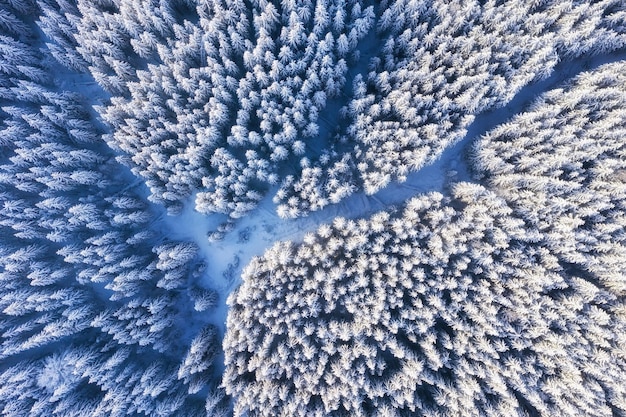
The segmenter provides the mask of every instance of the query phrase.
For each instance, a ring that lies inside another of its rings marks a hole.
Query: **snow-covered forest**
[[[340,217],[305,236],[303,244],[278,243],[244,269],[242,287],[232,296],[225,342],[227,392],[237,398],[235,415],[393,415],[404,414],[460,416],[473,415],[613,416],[626,414],[626,216],[626,117],[626,64],[619,63],[580,75],[573,83],[545,94],[526,111],[478,140],[471,153],[472,166],[484,185],[462,181],[452,186],[449,198],[437,192],[412,199],[400,210],[379,212],[366,219],[350,220]]]
[[[469,1],[421,0],[0,0],[0,416],[626,416],[626,42],[626,5],[620,0]]]

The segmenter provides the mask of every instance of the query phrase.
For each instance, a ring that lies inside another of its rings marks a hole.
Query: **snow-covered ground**
[[[211,313],[210,321],[214,323],[224,332],[227,311],[226,298],[239,285],[241,272],[254,256],[259,256],[274,243],[280,240],[300,241],[307,232],[315,231],[321,224],[329,222],[336,217],[357,218],[367,216],[374,212],[402,204],[406,200],[417,195],[433,191],[446,192],[446,184],[452,181],[472,181],[463,155],[473,140],[522,111],[538,96],[576,76],[580,72],[592,69],[609,62],[626,59],[626,52],[559,64],[552,75],[546,79],[523,88],[506,106],[477,116],[463,139],[447,149],[435,162],[409,175],[405,183],[390,183],[386,188],[371,196],[362,193],[356,193],[337,204],[328,206],[303,218],[284,220],[279,218],[276,213],[271,191],[249,215],[238,221],[233,229],[219,242],[209,242],[206,235],[217,227],[223,217],[218,221],[215,216],[206,216],[193,211],[193,201],[189,201],[182,213],[177,216],[164,217],[172,238],[195,241],[201,249],[201,256],[206,259],[207,267],[203,284],[218,291],[220,295],[219,307]]]

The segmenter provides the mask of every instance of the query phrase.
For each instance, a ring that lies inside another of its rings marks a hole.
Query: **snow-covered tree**
[[[354,415],[375,415],[382,408],[398,414],[483,415],[595,413],[606,416],[622,405],[608,396],[622,384],[626,361],[604,354],[619,349],[619,332],[626,324],[616,308],[594,304],[606,296],[623,307],[623,297],[587,279],[577,278],[552,260],[560,254],[537,241],[542,232],[518,218],[502,198],[478,185],[463,183],[454,186],[452,200],[435,193],[411,200],[400,214],[392,215],[383,212],[360,222],[337,218],[331,226],[323,226],[301,244],[278,243],[261,257],[254,259],[244,272],[242,286],[228,300],[230,308],[224,345],[226,366],[224,381],[227,392],[235,397],[235,415],[304,415],[349,412]],[[591,362],[612,376],[586,373]],[[584,286],[585,299],[579,295]]]
[[[350,144],[348,150],[339,154],[335,159],[351,158],[350,183],[370,194],[382,189],[391,181],[402,181],[410,171],[416,170],[436,160],[444,149],[463,138],[474,115],[506,104],[527,84],[548,77],[559,61],[568,60],[587,54],[601,53],[622,48],[626,41],[623,23],[623,7],[612,1],[590,4],[584,1],[528,3],[508,2],[425,2],[389,1],[378,7],[379,54],[371,59],[368,71],[355,75],[338,142]],[[362,35],[373,19],[373,11],[368,8],[334,40],[338,55],[342,56],[345,34],[350,48],[354,42],[351,37]],[[299,195],[299,189],[311,181],[303,174],[284,190],[282,202]],[[311,166],[323,169],[322,182],[329,177],[327,171],[336,161],[323,162],[312,160]],[[296,213],[303,215],[320,207],[302,199]],[[359,13],[361,6],[357,2],[354,13]],[[313,188],[322,189],[321,184],[312,184]],[[329,199],[330,192],[319,197]]]

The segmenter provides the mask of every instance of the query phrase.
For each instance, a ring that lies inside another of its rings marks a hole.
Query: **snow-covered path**
[[[392,183],[371,197],[362,192],[356,193],[340,202],[301,218],[285,220],[278,218],[272,199],[272,189],[258,207],[238,222],[222,241],[210,243],[207,238],[207,233],[215,229],[218,221],[193,211],[193,201],[189,202],[181,215],[165,218],[174,239],[194,240],[199,246],[208,266],[203,284],[218,291],[221,297],[218,308],[212,312],[208,320],[224,331],[227,312],[226,298],[239,284],[242,270],[254,256],[259,256],[277,241],[285,240],[300,241],[307,232],[315,231],[321,224],[331,222],[335,217],[360,218],[395,205],[400,205],[408,199],[420,194],[436,191],[446,193],[446,184],[452,181],[471,181],[464,155],[467,148],[475,139],[522,111],[541,94],[562,84],[584,71],[592,70],[603,64],[626,59],[626,51],[615,54],[580,59],[576,61],[559,63],[549,78],[524,87],[506,106],[478,115],[468,129],[464,138],[446,149],[436,161],[409,175],[405,183]]]

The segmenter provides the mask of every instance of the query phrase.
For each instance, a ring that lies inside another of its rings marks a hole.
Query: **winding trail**
[[[202,283],[206,287],[216,289],[221,296],[218,306],[207,319],[218,327],[223,335],[228,309],[226,298],[240,284],[242,269],[256,256],[260,256],[277,241],[288,240],[299,243],[306,233],[315,231],[321,224],[331,222],[335,217],[359,218],[368,216],[375,212],[402,205],[406,200],[418,195],[431,192],[447,193],[447,184],[460,181],[472,181],[465,157],[466,150],[479,137],[523,111],[543,93],[565,84],[582,72],[594,70],[601,65],[626,59],[626,50],[615,53],[593,57],[583,57],[574,61],[562,62],[556,66],[550,77],[523,87],[508,104],[502,107],[477,115],[461,140],[445,149],[436,161],[407,176],[405,183],[392,183],[374,195],[367,195],[363,192],[356,193],[336,204],[330,205],[305,217],[285,220],[277,217],[272,197],[276,190],[271,190],[254,211],[238,221],[234,229],[228,233],[222,241],[210,243],[206,235],[219,224],[218,220],[193,211],[193,201],[188,201],[183,212],[178,216],[165,218],[174,239],[194,240],[199,246],[208,267]],[[223,361],[216,368],[216,373],[223,371]]]

